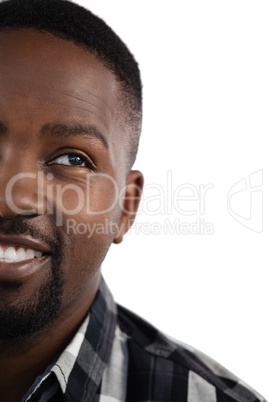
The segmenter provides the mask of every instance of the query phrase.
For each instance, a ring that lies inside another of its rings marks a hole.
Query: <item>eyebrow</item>
[[[43,137],[64,137],[81,136],[92,137],[101,141],[106,148],[108,148],[108,143],[106,139],[102,133],[93,125],[71,124],[46,124],[41,130],[40,135]]]

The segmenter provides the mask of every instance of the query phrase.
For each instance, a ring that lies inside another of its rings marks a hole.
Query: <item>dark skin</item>
[[[11,198],[18,209],[29,213],[23,219],[33,230],[37,230],[53,242],[56,233],[59,238],[63,255],[59,269],[64,280],[60,309],[56,317],[37,332],[20,339],[4,339],[0,341],[0,400],[13,402],[20,401],[33,382],[64,349],[84,319],[95,297],[99,285],[101,264],[112,242],[119,244],[132,223],[139,204],[143,179],[141,172],[128,170],[125,153],[128,128],[122,124],[118,108],[120,92],[114,75],[92,55],[72,43],[45,33],[24,29],[0,33],[0,206],[1,222],[8,225],[22,216],[10,206],[5,193],[6,186],[15,175],[24,172],[34,174],[16,181]],[[5,286],[0,270],[0,309],[10,305],[25,305],[34,298],[51,273],[54,257],[52,252],[47,254],[39,268],[8,281],[19,282],[19,287]],[[68,233],[67,220],[73,217],[77,223],[104,224],[106,219],[117,225],[107,233],[93,233],[88,239],[88,234]],[[90,213],[82,202],[80,211],[71,216],[66,211],[74,210],[78,202],[77,193],[69,188],[62,194],[55,190],[73,183],[85,197],[90,190]],[[76,133],[67,127],[95,126],[97,134]],[[68,156],[72,153],[79,155],[81,166],[72,166]],[[36,176],[39,172],[45,181],[42,190],[38,189]],[[122,192],[117,199],[114,182]],[[48,192],[46,187],[52,184],[52,191]],[[57,216],[61,218],[61,224],[57,225]],[[90,189],[86,180],[90,175]],[[53,131],[56,126],[62,128]]]

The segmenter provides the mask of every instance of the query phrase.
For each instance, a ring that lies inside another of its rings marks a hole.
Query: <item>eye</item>
[[[87,165],[85,159],[83,157],[73,153],[69,153],[58,157],[53,160],[53,163],[55,163],[63,165],[81,167],[86,167]]]

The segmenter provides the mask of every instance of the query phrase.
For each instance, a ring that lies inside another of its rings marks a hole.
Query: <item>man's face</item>
[[[49,34],[28,30],[0,32],[0,241],[2,257],[0,264],[0,318],[3,331],[0,337],[13,337],[29,334],[44,326],[63,310],[85,298],[85,293],[95,288],[99,277],[99,268],[114,238],[121,211],[115,198],[125,182],[126,174],[124,170],[124,138],[118,129],[117,113],[118,86],[114,76],[93,56],[71,42],[64,41]],[[39,252],[35,258],[24,256],[21,250],[23,261],[17,261],[19,248],[29,253],[29,249]],[[15,249],[16,254],[13,262],[6,262],[11,259]]]

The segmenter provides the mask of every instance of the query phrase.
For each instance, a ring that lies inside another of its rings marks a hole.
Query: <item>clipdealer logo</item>
[[[252,173],[247,177],[241,179],[234,184],[230,189],[227,196],[227,206],[229,214],[240,224],[248,229],[257,233],[261,233],[263,230],[263,170],[261,169]]]
[[[215,187],[213,183],[194,184],[189,182],[179,183],[174,182],[173,171],[167,171],[166,179],[164,184],[153,182],[145,185],[144,193],[141,199],[138,215],[146,216],[146,221],[136,219],[129,233],[134,231],[138,234],[164,234],[203,235],[214,234],[214,224],[206,219],[212,201],[211,197]],[[71,231],[76,230],[78,234],[87,233],[91,236],[92,231],[110,231],[110,223],[107,225],[102,222],[97,226],[91,227],[89,222],[83,225],[76,221],[76,217],[82,209],[89,215],[93,216],[106,214],[112,211],[117,203],[123,207],[125,188],[119,188],[114,178],[104,174],[102,176],[102,185],[109,185],[113,195],[112,199],[103,204],[99,210],[91,206],[91,176],[87,176],[87,188],[84,193],[80,186],[70,183],[63,185],[54,182],[54,176],[50,174],[46,176],[42,173],[35,174],[24,172],[12,177],[7,184],[5,190],[5,198],[10,209],[18,214],[26,214],[16,204],[14,195],[18,184],[22,189],[25,180],[32,180],[38,196],[37,210],[27,211],[27,213],[42,213],[43,200],[46,199],[47,209],[46,214],[55,214],[58,227],[63,224],[63,216],[69,216],[68,226]],[[263,178],[263,170],[259,169],[234,183],[227,193],[227,211],[234,220],[246,228],[256,233],[263,233],[263,195],[264,191]],[[66,209],[63,202],[64,197],[69,196],[70,192],[75,202],[71,205],[70,209]]]

